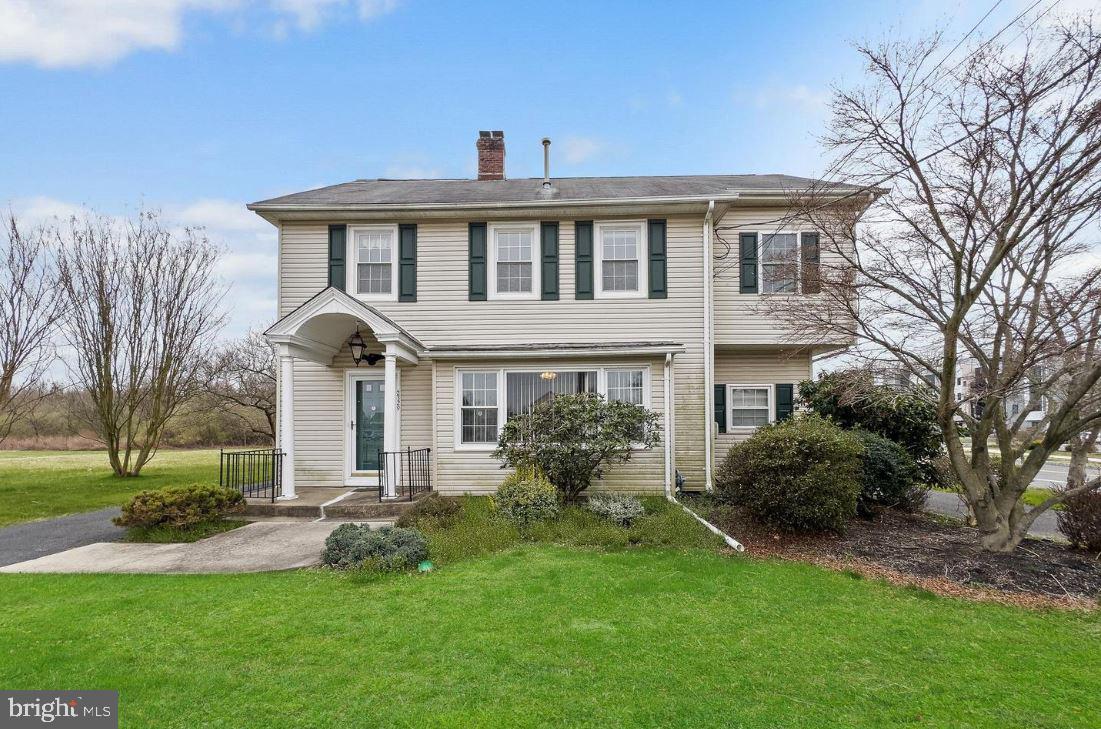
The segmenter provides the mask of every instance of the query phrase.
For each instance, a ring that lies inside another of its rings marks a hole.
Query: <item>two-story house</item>
[[[811,375],[811,355],[846,342],[811,342],[794,351],[782,327],[757,305],[767,296],[805,296],[810,307],[815,294],[803,291],[805,278],[818,263],[819,232],[793,222],[785,215],[792,193],[815,181],[781,175],[726,175],[585,178],[505,178],[505,137],[496,131],[478,135],[478,179],[359,180],[257,202],[248,206],[279,229],[279,319],[266,333],[279,348],[279,442],[284,454],[283,494],[293,497],[296,486],[368,487],[378,483],[381,453],[430,448],[434,488],[445,493],[492,492],[505,476],[492,454],[503,422],[555,393],[587,391],[649,407],[662,415],[664,442],[612,471],[596,488],[669,492],[680,477],[686,490],[706,489],[714,466],[731,444],[761,425],[790,415],[797,383]],[[717,243],[716,225],[727,231],[733,246]],[[855,188],[839,185],[832,188],[839,197]]]

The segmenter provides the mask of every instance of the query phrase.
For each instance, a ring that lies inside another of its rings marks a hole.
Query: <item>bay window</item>
[[[622,401],[649,408],[649,370],[645,367],[623,367],[619,368],[570,369],[457,370],[457,398],[459,402],[457,424],[459,434],[457,446],[488,450],[496,444],[500,429],[508,419],[530,412],[539,403],[558,395],[585,392],[604,395],[609,401]]]

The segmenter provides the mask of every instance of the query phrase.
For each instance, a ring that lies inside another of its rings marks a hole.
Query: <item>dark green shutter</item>
[[[714,418],[718,429],[718,433],[725,433],[727,429],[726,404],[726,384],[716,384],[714,387]]]
[[[802,290],[804,294],[816,294],[821,292],[820,269],[820,254],[819,233],[801,233],[802,283]]]
[[[794,409],[794,384],[775,384],[776,408],[776,417],[777,421],[782,421],[792,417]]]
[[[487,223],[469,223],[469,301],[485,301],[487,297]]]
[[[415,302],[417,298],[417,226],[413,224],[401,224],[399,228],[399,253],[398,257],[399,273],[399,295],[398,300],[404,302]]]
[[[650,219],[648,224],[649,292],[649,299],[662,299],[667,298],[667,225],[665,219]]]
[[[346,251],[347,225],[329,225],[328,265],[328,285],[344,291],[346,287]]]
[[[559,300],[559,224],[555,222],[543,222],[540,227],[541,233],[541,278],[542,300]]]
[[[758,294],[758,272],[757,233],[740,233],[740,293]]]
[[[593,299],[594,292],[593,259],[593,221],[576,221],[575,226],[575,299]]]

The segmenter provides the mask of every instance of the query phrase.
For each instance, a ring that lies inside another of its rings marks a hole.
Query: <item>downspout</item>
[[[713,491],[712,471],[713,451],[713,427],[714,393],[713,384],[714,376],[713,317],[713,277],[712,273],[713,255],[713,218],[715,207],[715,201],[711,200],[708,205],[703,228],[703,279],[704,301],[704,380],[705,410],[704,415],[705,489],[708,493]]]
[[[673,353],[666,353],[664,365],[664,454],[665,458],[664,489],[667,499],[673,500],[673,490],[672,443],[673,435],[671,418],[673,403],[672,393],[671,370],[673,357]]]

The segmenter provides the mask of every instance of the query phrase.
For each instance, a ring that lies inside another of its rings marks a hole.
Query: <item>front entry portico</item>
[[[418,340],[375,309],[337,289],[330,286],[281,319],[264,333],[277,346],[279,358],[279,445],[283,452],[283,499],[295,499],[295,436],[294,395],[295,361],[300,359],[332,367],[334,359],[357,329],[366,329],[382,349],[383,368],[348,369],[346,374],[343,420],[344,424],[345,486],[371,486],[379,483],[379,451],[395,453],[401,450],[398,360],[416,366],[425,349]],[[383,484],[385,496],[394,496],[397,485],[396,481]],[[338,410],[333,417],[342,416]]]

